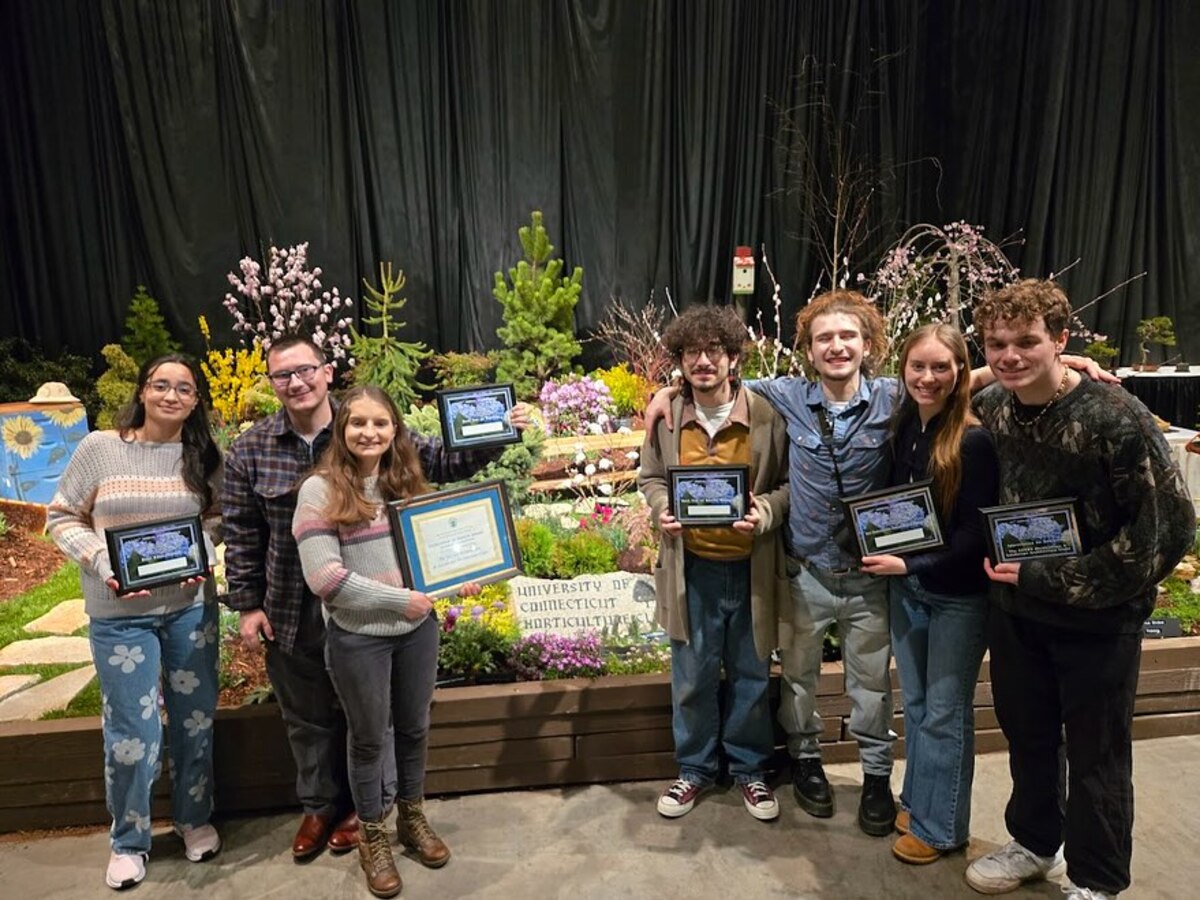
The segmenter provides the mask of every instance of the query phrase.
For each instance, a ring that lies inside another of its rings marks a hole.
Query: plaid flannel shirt
[[[221,501],[225,541],[225,565],[228,594],[224,601],[232,609],[241,612],[263,608],[273,629],[277,646],[285,652],[293,652],[304,602],[318,602],[304,581],[297,546],[291,531],[299,483],[331,441],[331,426],[326,426],[310,444],[294,431],[283,409],[257,423],[235,441],[227,454]],[[435,484],[467,478],[501,452],[487,449],[446,453],[440,440],[410,433],[427,480]]]

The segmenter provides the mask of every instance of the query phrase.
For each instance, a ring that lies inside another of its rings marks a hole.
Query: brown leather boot
[[[385,822],[369,822],[360,820],[358,848],[361,866],[365,874],[368,888],[373,895],[382,898],[392,898],[402,891],[402,880],[396,868],[391,848],[389,831]]]
[[[412,800],[397,799],[397,830],[400,843],[417,854],[423,865],[432,868],[439,868],[447,863],[451,854],[449,849],[433,830],[425,818],[422,799]]]

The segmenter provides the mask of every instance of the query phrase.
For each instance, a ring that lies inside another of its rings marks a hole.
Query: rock
[[[19,675],[8,675],[0,676],[0,701],[31,685],[39,680],[39,676],[35,674],[23,674]]]
[[[80,628],[88,624],[89,619],[84,610],[84,600],[80,598],[61,602],[46,614],[22,626],[26,632],[38,632],[62,635],[71,635]]]
[[[1189,581],[1197,577],[1197,571],[1196,566],[1185,560],[1177,564],[1172,574],[1176,577],[1182,580]]]
[[[47,637],[15,641],[0,649],[0,666],[33,665],[57,663],[90,663],[92,659],[89,639],[82,637]]]
[[[15,694],[0,702],[0,721],[35,720],[47,712],[64,709],[97,673],[91,664],[61,675]]]

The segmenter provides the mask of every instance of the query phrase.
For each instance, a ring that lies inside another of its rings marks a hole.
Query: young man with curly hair
[[[834,814],[834,796],[823,769],[819,742],[824,727],[817,711],[816,691],[825,634],[836,623],[844,662],[846,691],[851,703],[849,731],[858,744],[864,777],[857,818],[860,828],[871,836],[888,836],[896,823],[896,806],[889,779],[893,766],[892,696],[889,669],[891,655],[886,578],[863,572],[857,554],[837,539],[844,530],[844,511],[839,499],[887,486],[890,470],[888,447],[890,422],[899,392],[895,378],[874,376],[887,353],[884,322],[878,310],[857,291],[833,290],[814,298],[796,317],[796,347],[803,350],[808,377],[786,377],[748,382],[747,388],[766,399],[784,418],[788,430],[790,506],[786,534],[791,603],[781,610],[781,631],[791,639],[782,651],[783,669],[779,715],[793,762],[793,793],[800,807],[817,818]],[[663,415],[671,426],[670,389],[662,390],[647,410],[647,429]],[[988,368],[972,371],[973,390],[992,381]],[[1088,367],[1088,361],[1072,359],[1071,364]]]
[[[1065,855],[1069,898],[1111,898],[1130,884],[1133,810],[1131,727],[1140,658],[1142,624],[1155,605],[1156,587],[1193,543],[1196,519],[1192,502],[1166,443],[1146,408],[1127,391],[1085,380],[1062,363],[1070,310],[1066,294],[1053,282],[1028,279],[987,296],[973,316],[998,383],[975,398],[976,412],[994,436],[1000,463],[1001,504],[1064,498],[1074,499],[1083,554],[985,565],[992,582],[989,630],[990,666],[996,714],[1009,745],[1012,793],[1005,811],[1012,842],[974,862],[965,873],[970,886],[983,893],[1000,893],[1062,872]],[[1064,797],[1061,767],[1064,749],[1068,776]]]
[[[657,620],[671,638],[673,727],[680,776],[661,794],[656,807],[663,816],[675,818],[690,812],[697,798],[719,775],[718,742],[724,750],[730,775],[739,784],[746,810],[759,821],[777,818],[780,809],[765,776],[774,747],[768,697],[770,654],[778,644],[776,600],[787,587],[780,527],[787,516],[787,435],[783,421],[766,402],[741,388],[736,375],[745,330],[731,309],[695,305],[670,324],[662,338],[687,385],[673,403],[674,420],[680,424],[672,433],[661,421],[646,434],[638,483],[652,509],[652,520],[660,533],[660,563],[656,571]],[[751,505],[733,526],[683,526],[670,511],[668,466],[748,465]],[[722,670],[725,676],[725,698],[720,697]]]

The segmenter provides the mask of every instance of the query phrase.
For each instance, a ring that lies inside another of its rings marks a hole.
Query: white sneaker
[[[1094,889],[1079,887],[1068,880],[1062,888],[1062,892],[1066,895],[1067,900],[1115,900],[1116,895],[1104,892]]]
[[[145,879],[145,855],[140,853],[130,854],[120,854],[112,852],[106,873],[106,884],[111,888],[118,890],[131,888]]]
[[[174,830],[183,839],[186,857],[193,862],[203,862],[215,856],[221,848],[221,841],[215,828],[210,823],[199,826],[175,826]]]
[[[978,859],[966,869],[966,882],[976,891],[987,894],[1000,894],[1015,890],[1025,882],[1057,878],[1065,872],[1066,865],[1061,846],[1053,857],[1042,857],[1033,853],[1014,840],[1000,849]]]

